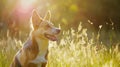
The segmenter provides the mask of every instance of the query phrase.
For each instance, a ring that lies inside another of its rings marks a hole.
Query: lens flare
[[[36,0],[19,0],[16,6],[16,9],[18,13],[24,13],[22,14],[26,13],[29,13],[35,6],[34,7]]]

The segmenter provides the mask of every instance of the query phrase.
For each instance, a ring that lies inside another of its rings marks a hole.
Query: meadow
[[[112,44],[115,46],[110,46],[110,48],[109,48],[105,45],[110,45],[108,44],[103,44],[103,43],[99,41],[100,36],[99,32],[96,37],[93,33],[91,36],[91,38],[88,38],[87,29],[82,27],[81,24],[80,24],[77,30],[72,29],[67,31],[64,31],[60,34],[62,35],[59,41],[60,42],[50,42],[49,49],[48,62],[47,67],[120,67],[120,59],[119,42]],[[8,37],[6,38],[1,38],[0,41],[0,67],[9,67],[10,64],[16,52],[21,48],[24,41],[13,38],[12,39],[9,35],[5,35]],[[2,37],[2,34],[1,35]]]

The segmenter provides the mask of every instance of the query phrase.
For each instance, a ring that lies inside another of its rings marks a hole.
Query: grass
[[[66,31],[64,31],[61,38],[59,43],[55,42],[50,42],[49,51],[50,51],[48,57],[48,62],[47,67],[120,67],[120,56],[119,47],[119,43],[116,43],[114,47],[109,48],[109,50],[105,45],[107,44],[104,44],[99,41],[99,36],[100,38],[99,32],[97,37],[94,36],[96,35],[92,35],[92,38],[89,39],[87,33],[87,29],[82,28],[81,24],[80,24],[77,31],[76,31],[73,29]],[[15,54],[21,47],[23,43],[21,40],[13,39],[12,39],[9,37],[6,38],[8,39],[1,39],[0,42],[0,67],[9,67],[10,63],[11,63],[12,59]]]

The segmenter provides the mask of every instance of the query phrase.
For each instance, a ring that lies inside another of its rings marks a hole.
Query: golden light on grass
[[[52,42],[50,42],[49,52],[48,61],[47,67],[120,67],[120,53],[117,45],[115,48],[107,49],[107,46],[106,48],[104,43],[104,45],[96,41],[96,37],[93,35],[91,39],[88,40],[88,36],[86,35],[87,30],[86,29],[82,27],[81,22],[80,24],[77,31],[76,31],[73,29],[72,29],[68,31],[64,31],[63,35],[62,33],[62,38],[60,39],[60,43]],[[12,39],[8,36],[7,40],[4,39],[0,40],[0,67],[9,67],[10,62],[11,64],[12,58],[13,58],[15,53],[23,46],[20,45],[24,43],[20,40]],[[119,43],[118,44],[119,46]],[[100,46],[97,46],[98,45]]]

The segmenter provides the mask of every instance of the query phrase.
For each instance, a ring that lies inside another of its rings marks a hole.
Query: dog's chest
[[[47,52],[47,51],[43,53],[39,53],[35,59],[30,62],[37,64],[38,64],[42,62],[43,63],[47,62],[46,58],[45,57],[45,56]]]
[[[31,62],[33,63],[37,63],[37,64],[41,62],[47,62],[47,59],[46,61],[45,56],[47,52],[48,48],[48,42],[43,40],[37,39],[35,40],[37,41],[39,48],[39,52],[35,59]]]

